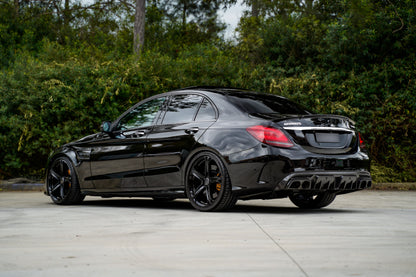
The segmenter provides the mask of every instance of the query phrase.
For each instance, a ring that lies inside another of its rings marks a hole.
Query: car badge
[[[286,122],[285,121],[284,126],[299,126],[303,124],[300,122]]]

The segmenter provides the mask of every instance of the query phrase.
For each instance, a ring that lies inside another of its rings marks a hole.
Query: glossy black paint
[[[316,115],[305,110],[302,114],[276,114],[257,112],[248,113],[244,105],[238,104],[238,97],[255,97],[256,94],[236,89],[196,87],[169,92],[141,101],[123,114],[108,127],[107,123],[100,133],[94,134],[63,146],[51,155],[49,164],[58,156],[66,156],[71,160],[76,170],[82,193],[88,195],[111,196],[164,196],[185,197],[185,173],[189,162],[198,152],[209,151],[218,156],[224,164],[229,174],[233,192],[239,199],[287,197],[304,189],[317,192],[327,190],[337,193],[346,193],[371,186],[371,178],[369,172],[370,163],[368,155],[359,146],[358,134],[355,130],[354,122],[343,116]],[[164,124],[164,117],[171,99],[178,95],[189,95],[201,97],[214,109],[204,120],[198,121],[197,117],[190,121]],[[247,132],[246,128],[257,125],[269,126],[281,130],[294,142],[294,146],[286,149],[268,145],[260,142]],[[149,112],[151,122],[147,126],[124,130],[120,129],[120,121],[145,103],[156,99],[162,99],[163,104],[158,111]],[[333,182],[333,186],[324,187],[325,180]],[[336,176],[331,179],[326,179],[320,176]],[[347,181],[355,186],[346,187]]]

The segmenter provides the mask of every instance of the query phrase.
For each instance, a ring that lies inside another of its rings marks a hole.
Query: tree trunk
[[[183,6],[182,15],[182,29],[185,30],[186,23],[186,19],[187,7],[186,3],[184,2]]]
[[[19,0],[14,0],[15,17],[16,20],[17,18],[18,20],[20,7]]]
[[[135,20],[134,25],[134,39],[133,46],[135,54],[139,56],[141,51],[141,49],[144,43],[145,27],[145,0],[136,0]]]
[[[259,5],[258,0],[252,0],[251,7],[251,15],[254,17],[258,17],[259,15]]]
[[[309,16],[314,14],[314,0],[306,0],[305,3],[305,12],[307,16]]]
[[[65,0],[64,5],[64,17],[65,17],[64,19],[68,22],[69,22],[70,12],[70,0]]]
[[[64,29],[66,33],[69,29],[69,26],[71,14],[70,7],[70,0],[65,0],[64,5],[63,19],[64,25]]]

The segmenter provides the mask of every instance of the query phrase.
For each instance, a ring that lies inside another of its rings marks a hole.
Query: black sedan
[[[369,171],[370,162],[363,143],[353,121],[345,116],[315,114],[283,97],[246,91],[240,89],[205,87],[191,87],[153,96],[136,104],[113,122],[104,122],[100,132],[63,146],[51,155],[47,167],[46,193],[57,204],[75,204],[81,202],[86,195],[106,197],[152,197],[158,200],[170,200],[187,197],[194,208],[203,211],[218,211],[232,208],[238,200],[283,198],[287,197],[300,208],[320,208],[329,205],[339,195],[371,187],[371,177]]]

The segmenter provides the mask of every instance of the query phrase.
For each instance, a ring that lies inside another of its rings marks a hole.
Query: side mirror
[[[109,133],[111,129],[111,122],[106,121],[102,123],[100,127],[100,131],[105,133]]]

